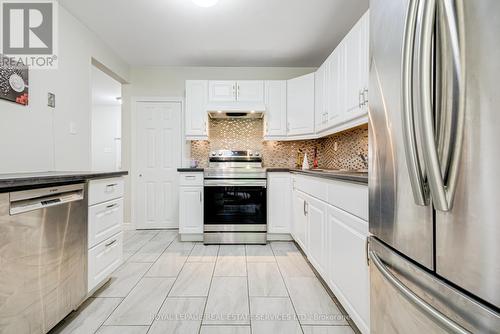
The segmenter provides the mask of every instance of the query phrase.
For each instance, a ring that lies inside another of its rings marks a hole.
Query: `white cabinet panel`
[[[236,92],[236,81],[209,81],[209,102],[232,102],[236,101],[237,97]]]
[[[327,127],[334,127],[338,125],[343,121],[342,117],[344,113],[345,107],[344,101],[345,97],[343,92],[344,86],[346,80],[344,68],[344,47],[342,42],[333,52],[329,59],[329,71],[327,75],[329,85],[326,94],[329,97],[327,102],[329,106],[328,108],[327,121]]]
[[[367,264],[366,241],[368,234],[368,227],[367,223],[343,211],[332,206],[329,206],[328,211],[327,231],[328,247],[328,277],[327,282],[334,293],[357,325],[363,333],[369,333],[370,316],[369,307],[370,303],[369,286],[369,268]]]
[[[328,203],[364,220],[368,222],[368,211],[369,205],[368,200],[369,196],[368,192],[369,190],[367,185],[332,180],[328,182]]]
[[[268,221],[268,233],[287,234],[291,232],[291,212],[292,208],[291,189],[291,178],[289,173],[269,173],[268,176],[267,201]]]
[[[203,187],[180,187],[180,198],[179,221],[179,234],[199,234],[203,233]]]
[[[306,211],[307,199],[306,201],[307,196],[299,191],[294,189],[293,194],[293,236],[295,240],[304,251],[308,250],[307,245],[307,216]]]
[[[257,102],[264,103],[264,81],[250,80],[244,81],[237,81],[237,101],[242,102]]]
[[[208,138],[207,126],[208,116],[207,110],[208,96],[208,81],[204,80],[188,80],[186,83],[186,99],[185,122],[185,135],[187,140],[200,140]]]
[[[327,74],[328,70],[328,60],[315,72],[315,128],[316,132],[322,131],[325,128],[327,119],[327,99],[325,94],[328,90]]]
[[[99,284],[109,277],[109,275],[121,265],[123,254],[123,233],[121,232],[104,241],[92,248],[88,251],[88,292],[91,292]]]
[[[315,77],[314,72],[294,79],[288,80],[287,85],[288,131],[287,130],[288,136],[306,136],[314,134],[314,127],[315,123],[314,118],[315,109],[314,105],[315,91]]]
[[[203,173],[201,172],[187,173],[182,172],[184,173],[180,173],[179,182],[180,186],[203,186],[204,178]]]
[[[287,134],[287,81],[265,81],[265,99],[266,103],[265,124],[265,138],[279,137],[284,138]]]
[[[326,247],[326,231],[327,209],[327,204],[311,197],[307,197],[306,209],[308,233],[308,245],[307,254],[310,261],[316,269],[321,275],[325,275],[326,271],[325,269],[327,264],[326,259],[327,252]]]
[[[92,180],[89,182],[88,197],[88,205],[92,205],[104,202],[123,197],[124,193],[124,179],[120,177],[121,178],[104,179]]]
[[[124,214],[123,202],[123,198],[114,200],[89,207],[88,214],[88,247],[90,248],[118,233],[122,231],[123,218]]]

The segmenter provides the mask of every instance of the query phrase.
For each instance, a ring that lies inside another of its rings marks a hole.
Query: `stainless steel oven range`
[[[265,244],[267,240],[267,183],[266,172],[262,165],[262,157],[260,152],[252,151],[221,150],[212,152],[209,159],[209,168],[204,171],[204,244]]]

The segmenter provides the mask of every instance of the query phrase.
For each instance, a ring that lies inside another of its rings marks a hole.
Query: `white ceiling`
[[[99,105],[103,106],[120,105],[120,101],[115,98],[121,97],[121,84],[100,70],[92,66],[91,77],[92,97],[92,101],[93,105]]]
[[[198,7],[189,0],[60,0],[61,4],[104,40],[112,49],[131,65],[168,66],[279,66],[302,67],[317,66],[321,64],[354,24],[368,8],[368,0],[220,0],[216,6],[209,8]]]

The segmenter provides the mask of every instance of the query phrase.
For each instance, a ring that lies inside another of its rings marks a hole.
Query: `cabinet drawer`
[[[203,173],[197,172],[199,173],[181,173],[180,176],[180,183],[179,181],[180,186],[203,186],[203,182],[204,178]]]
[[[369,205],[368,200],[369,195],[368,192],[368,186],[365,185],[338,181],[330,181],[328,187],[328,203],[362,219],[368,222],[368,209]]]
[[[124,193],[124,182],[123,178],[114,178],[110,179],[91,180],[89,183],[89,198],[88,196],[89,205],[92,205],[109,201],[115,199],[123,197]]]
[[[123,218],[124,213],[123,208],[123,199],[114,200],[89,207],[88,218],[88,240],[89,248],[91,248],[99,243],[120,232],[122,228]]]
[[[123,250],[123,233],[121,232],[92,248],[88,251],[88,292],[92,291],[95,287],[108,278],[112,272],[118,268],[122,264]]]
[[[301,191],[311,196],[326,202],[328,199],[328,186],[324,179],[319,178],[315,177],[311,177],[300,175],[293,175],[293,188]]]

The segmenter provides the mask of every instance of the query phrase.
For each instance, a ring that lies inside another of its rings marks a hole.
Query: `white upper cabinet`
[[[346,108],[345,121],[350,121],[367,115],[369,63],[369,15],[368,11],[357,23],[345,39],[345,45],[346,49],[345,54],[346,88]]]
[[[287,133],[287,81],[265,81],[265,102],[266,106],[264,135],[265,139],[270,139],[270,140],[279,138],[282,139],[286,137]]]
[[[187,140],[203,140],[208,139],[207,123],[208,119],[207,108],[208,86],[208,81],[200,80],[188,80],[186,83],[186,99],[185,122],[185,135]]]
[[[322,130],[326,127],[328,117],[327,116],[328,112],[327,110],[328,104],[325,98],[328,84],[327,80],[328,78],[328,60],[316,71],[315,76],[315,128],[317,132]]]
[[[209,81],[209,102],[236,102],[236,97],[237,83],[234,81]]]
[[[288,80],[287,85],[287,106],[288,128],[287,132],[288,136],[303,138],[312,137],[314,134],[315,120],[314,122],[315,104],[315,74],[311,73],[294,79]]]
[[[236,84],[237,101],[242,102],[249,102],[262,103],[264,100],[264,81],[259,81],[253,80],[255,81],[246,80],[248,81],[237,81]]]
[[[316,119],[316,132],[317,136],[332,134],[367,122],[369,55],[369,15],[367,11],[364,15],[339,44],[330,56],[316,73],[316,109],[315,113]]]
[[[241,81],[209,81],[209,103],[232,102],[255,103],[264,103],[264,82],[257,80],[245,80]]]

